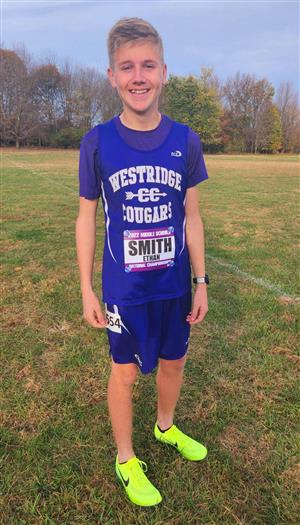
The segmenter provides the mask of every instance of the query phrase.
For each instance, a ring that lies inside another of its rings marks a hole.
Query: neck
[[[124,109],[119,117],[123,125],[132,129],[142,131],[149,131],[156,128],[159,124],[162,118],[161,113],[157,110],[153,111],[150,115],[148,114],[134,114],[130,113]]]

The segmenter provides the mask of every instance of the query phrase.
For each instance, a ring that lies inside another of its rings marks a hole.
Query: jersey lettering
[[[134,222],[139,224],[144,223],[154,223],[163,221],[172,218],[172,203],[168,202],[167,204],[162,204],[158,206],[148,207],[138,207],[122,205],[123,209],[123,220],[126,222],[132,223]]]
[[[116,172],[109,176],[109,181],[114,192],[115,192],[126,186],[138,183],[138,184],[151,183],[158,183],[166,185],[179,191],[181,191],[181,181],[182,177],[180,173],[168,169],[164,167],[147,165],[148,166],[140,166],[125,168]]]

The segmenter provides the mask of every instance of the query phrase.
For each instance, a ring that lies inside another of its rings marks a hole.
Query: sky
[[[212,0],[208,1],[198,0],[146,0],[130,1],[112,0],[106,1],[62,0],[58,1],[42,0],[1,0],[2,21],[1,26],[1,47],[12,49],[23,44],[36,60],[41,60],[45,57],[54,57],[59,65],[67,58],[75,65],[92,66],[105,75],[108,65],[106,43],[107,35],[113,24],[122,17],[140,17],[150,22],[158,31],[163,39],[165,60],[168,74],[200,76],[202,66],[211,67],[223,83],[238,72],[255,75],[256,79],[265,78],[277,89],[281,82],[290,81],[293,85],[295,90],[299,92],[299,2],[294,0],[277,1],[271,0]]]

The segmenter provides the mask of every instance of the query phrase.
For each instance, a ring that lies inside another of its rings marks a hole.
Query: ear
[[[108,67],[107,70],[107,75],[113,88],[117,86],[116,85],[114,77],[114,73],[112,69],[113,68]]]
[[[168,65],[164,64],[163,69],[163,84],[164,86],[167,82],[167,66]]]

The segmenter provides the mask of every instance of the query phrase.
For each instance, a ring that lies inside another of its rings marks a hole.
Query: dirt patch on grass
[[[26,298],[22,299],[15,294],[15,300],[13,303],[6,306],[4,316],[3,323],[3,327],[8,330],[14,329],[16,327],[26,326],[30,326],[39,327],[39,331],[44,322],[43,316],[31,299],[26,300]],[[29,294],[31,297],[34,293],[34,288],[31,283],[27,283],[24,289],[25,295]],[[44,329],[47,329],[46,325]]]
[[[268,351],[272,355],[280,355],[284,356],[289,360],[296,364],[298,369],[300,369],[300,356],[294,353],[293,352],[290,348],[285,347],[275,346]]]
[[[244,333],[244,327],[239,322],[236,326],[232,326],[230,331],[231,332],[227,334],[227,340],[231,343],[238,341],[238,340]]]
[[[219,437],[219,441],[224,448],[229,451],[232,457],[242,461],[245,467],[253,467],[266,462],[272,449],[272,446],[274,442],[274,437],[270,434],[264,434],[257,440],[252,436],[250,432],[245,433],[240,430],[234,425],[229,425]]]
[[[96,404],[101,402],[106,401],[107,394],[107,390],[101,384],[100,377],[86,376],[87,372],[85,372],[85,378],[81,382],[77,392],[79,398],[87,404]]]
[[[20,380],[24,379],[23,385],[24,389],[28,392],[37,393],[39,393],[41,389],[41,383],[34,378],[34,372],[32,369],[31,365],[27,365],[16,373],[16,380]]]
[[[24,387],[27,392],[38,393],[40,392],[41,388],[41,383],[31,378],[30,378],[25,382]]]
[[[69,269],[60,269],[59,275],[54,274],[44,277],[47,270],[33,260],[32,262],[25,267],[22,266],[13,268],[17,274],[16,278],[3,282],[2,297],[7,304],[3,313],[3,327],[8,330],[23,326],[31,327],[38,331],[46,344],[49,340],[47,334],[63,333],[67,337],[71,337],[79,332],[80,328],[77,322],[71,322],[63,318],[56,320],[50,320],[44,310],[44,305],[40,309],[39,302],[43,294],[50,294],[55,292],[69,277]]]
[[[54,414],[52,409],[40,402],[34,399],[32,399],[27,401],[26,406],[22,410],[22,414],[18,414],[16,410],[12,411],[9,413],[4,411],[0,412],[0,424],[4,427],[16,432],[23,438],[29,438],[36,434],[40,431],[40,425],[49,420]]]
[[[64,320],[66,319],[63,319],[58,322],[54,322],[49,329],[49,333],[63,333],[68,335],[69,336],[73,336],[79,331],[74,329],[75,323],[69,323],[71,322]]]
[[[19,434],[23,439],[37,433],[38,429],[38,423],[36,419],[31,420],[30,418],[26,419],[22,419],[14,413],[8,414],[2,412],[0,415],[0,423],[3,428],[9,429]]]
[[[1,222],[9,221],[12,222],[23,222],[25,218],[26,219],[27,219],[27,215],[22,215],[2,214],[1,218]],[[13,241],[13,245],[15,245],[17,241]]]
[[[249,410],[256,413],[257,416],[264,417],[266,406],[270,407],[272,404],[277,404],[279,399],[287,384],[287,379],[282,371],[278,371],[272,370],[272,374],[267,371],[261,371],[256,367],[243,368],[242,364],[239,366],[236,362],[236,373],[238,388],[237,395],[242,396],[243,394],[245,401],[245,411],[249,406]]]
[[[298,297],[294,298],[289,296],[282,295],[284,296],[281,296],[277,297],[278,302],[284,305],[289,305],[289,304],[293,305],[298,304],[300,303],[300,298]]]
[[[281,318],[288,323],[294,323],[295,321],[295,315],[292,313],[288,311],[284,311],[282,314]]]
[[[275,373],[271,376],[262,377],[260,370],[256,367],[245,366],[242,361],[242,355],[230,369],[230,377],[221,376],[216,379],[215,388],[220,402],[228,397],[228,401],[236,399],[242,403],[245,411],[249,410],[252,414],[253,412],[259,417],[263,417],[266,409],[266,405],[271,406],[276,400],[278,395],[284,387],[285,381],[281,373]]]
[[[204,421],[209,420],[215,412],[216,412],[219,400],[217,394],[212,388],[208,387],[201,392],[201,396],[200,400],[193,405],[191,410],[185,410],[183,416],[185,420],[196,421]]]
[[[60,357],[63,353],[63,348],[50,344],[39,357],[39,368],[43,370],[49,378],[54,381],[60,379],[61,375],[59,370],[56,366]]]
[[[237,373],[236,379],[229,379],[222,377],[218,378],[216,385],[216,391],[218,391],[221,398],[228,396],[236,397],[244,400],[245,407],[250,406],[252,411],[254,410],[259,415],[263,415],[266,401],[270,404],[272,401],[264,390],[264,383],[258,376],[256,371],[250,369],[248,374],[246,373],[242,380]]]
[[[39,393],[42,387],[43,379],[48,383],[49,377],[53,381],[60,378],[61,375],[59,370],[56,365],[64,349],[50,344],[37,359],[38,365],[37,371],[34,370],[31,364],[27,365],[18,371],[15,376],[18,381],[25,380],[23,381],[24,389],[29,392]],[[36,376],[38,373],[38,379]]]
[[[298,487],[300,490],[300,463],[299,463],[290,467],[281,474],[281,476],[288,485],[294,485]]]

